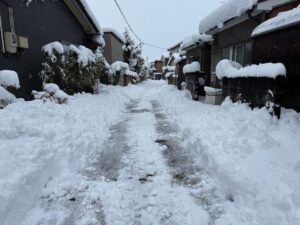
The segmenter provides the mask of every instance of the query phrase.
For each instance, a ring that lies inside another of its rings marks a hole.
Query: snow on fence
[[[200,72],[201,66],[199,62],[193,62],[190,64],[188,64],[183,67],[183,72],[184,74],[191,73]]]
[[[225,77],[227,78],[254,77],[259,77],[274,78],[274,79],[279,76],[286,76],[286,70],[285,66],[281,63],[268,63],[243,67],[238,63],[230,60],[224,59],[219,62],[216,67],[216,74],[219,79],[221,79]]]

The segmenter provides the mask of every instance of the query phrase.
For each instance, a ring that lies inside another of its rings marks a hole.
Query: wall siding
[[[41,89],[41,83],[38,74],[41,69],[42,57],[41,48],[46,44],[55,41],[63,41],[79,45],[81,44],[85,44],[85,34],[81,26],[62,0],[52,1],[34,1],[28,7],[25,2],[18,0],[8,0],[7,2],[10,4],[14,11],[15,26],[17,35],[24,36],[29,38],[29,49],[15,54],[0,54],[0,70],[6,69],[15,70],[19,75],[21,87],[16,93],[18,97],[23,97],[26,99],[31,99],[31,91],[34,89]],[[4,31],[8,31],[10,30],[9,26],[8,13],[6,6],[0,2],[0,11],[3,21]]]

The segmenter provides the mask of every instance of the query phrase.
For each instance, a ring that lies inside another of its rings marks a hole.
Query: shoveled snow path
[[[169,169],[163,156],[164,147],[155,142],[158,137],[156,129],[156,118],[152,111],[152,107],[150,103],[145,101],[138,104],[137,107],[131,110],[131,114],[128,120],[127,135],[128,145],[130,150],[125,154],[122,160],[126,166],[120,170],[118,179],[114,182],[106,182],[102,183],[101,197],[106,217],[107,224],[172,224],[188,225],[195,224],[208,224],[208,215],[201,205],[197,204],[191,194],[185,187],[172,183],[172,178],[170,174]]]

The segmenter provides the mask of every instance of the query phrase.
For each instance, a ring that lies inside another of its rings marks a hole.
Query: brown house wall
[[[250,19],[246,21],[235,26],[225,30],[218,33],[214,36],[214,49],[217,50],[235,45],[242,43],[247,42],[251,40],[251,35],[253,31],[258,24],[263,21],[263,15],[259,15],[254,19]]]
[[[285,94],[282,99],[282,105],[286,107],[293,108],[300,112],[300,45],[300,25],[298,25],[290,28],[284,29],[260,36],[255,38],[253,47],[254,53],[253,58],[255,63],[266,63],[271,62],[275,63],[279,62],[283,63],[286,67],[287,71],[287,77],[285,90]]]
[[[109,64],[111,64],[117,61],[124,61],[123,52],[122,48],[123,44],[113,33],[109,32],[108,32],[104,34],[104,39],[106,43],[106,44],[103,50],[104,50],[104,56]]]

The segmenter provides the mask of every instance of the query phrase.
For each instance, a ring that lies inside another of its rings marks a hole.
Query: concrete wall
[[[108,32],[104,34],[104,38],[106,43],[106,45],[104,48],[104,55],[109,64],[111,64],[117,61],[124,61],[123,52],[122,48],[123,44],[112,32]]]
[[[20,51],[16,54],[0,54],[0,70],[8,69],[16,71],[19,75],[21,87],[16,93],[18,97],[23,97],[27,99],[31,99],[31,89],[41,89],[41,82],[38,75],[41,69],[42,57],[41,48],[46,44],[55,41],[62,41],[75,44],[85,44],[85,34],[81,26],[62,0],[52,1],[33,1],[28,7],[25,2],[18,0],[6,0],[10,4],[14,11],[15,26],[17,35],[25,36],[29,38],[29,49],[22,51]],[[3,21],[4,31],[10,31],[8,12],[7,7],[0,1],[0,11]]]

